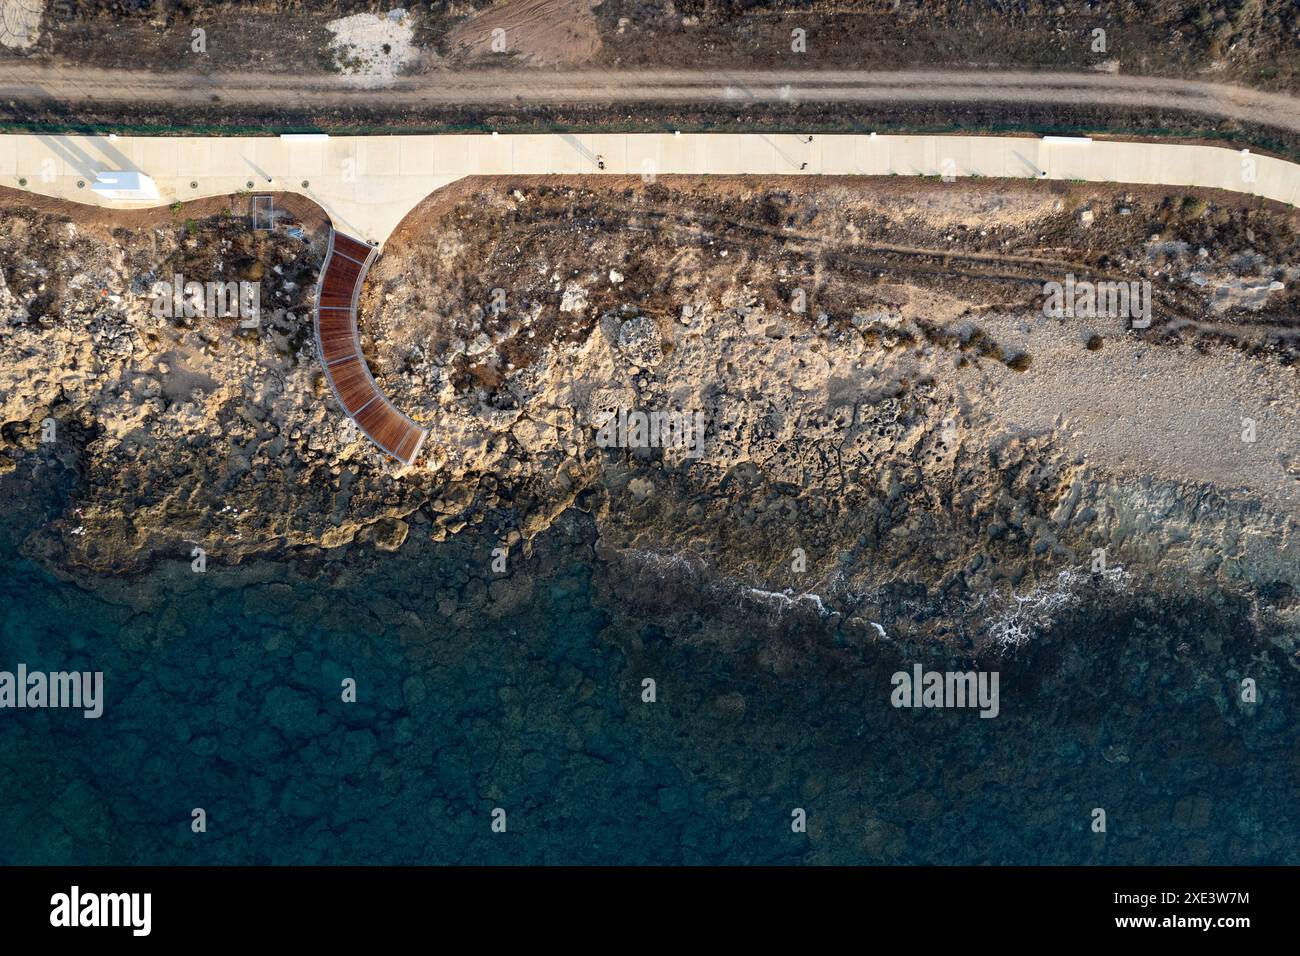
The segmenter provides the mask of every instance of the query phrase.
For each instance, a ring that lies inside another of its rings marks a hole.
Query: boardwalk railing
[[[362,353],[357,313],[357,305],[366,274],[377,253],[377,248],[331,229],[328,249],[318,285],[314,323],[317,346],[326,378],[335,397],[345,412],[372,441],[391,456],[409,465],[415,461],[428,432],[393,406],[377,386]]]

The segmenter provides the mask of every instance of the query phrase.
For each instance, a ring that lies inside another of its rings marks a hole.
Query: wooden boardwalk
[[[377,254],[377,248],[331,229],[328,251],[318,284],[314,324],[318,351],[327,380],[339,404],[365,434],[388,454],[408,465],[414,462],[428,433],[392,405],[376,385],[361,350],[357,304],[366,273]]]

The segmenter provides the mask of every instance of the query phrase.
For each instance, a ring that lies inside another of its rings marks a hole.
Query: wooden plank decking
[[[330,242],[318,285],[314,322],[318,351],[327,380],[339,404],[369,438],[389,455],[409,465],[416,459],[428,432],[394,407],[378,388],[361,352],[356,303],[367,271],[377,252],[374,247],[331,229]]]

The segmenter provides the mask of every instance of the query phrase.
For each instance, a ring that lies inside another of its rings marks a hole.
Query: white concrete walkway
[[[674,174],[898,175],[1012,177],[1219,188],[1259,195],[1285,203],[1300,204],[1300,165],[1220,147],[1022,137],[793,134],[576,134],[556,133],[292,138],[260,137],[89,137],[24,134],[0,135],[0,183],[55,197],[126,209],[146,204],[106,200],[90,190],[97,172],[116,169],[138,170],[154,178],[164,203],[240,191],[290,191],[304,194],[323,206],[340,231],[382,244],[405,215],[431,191],[468,175],[529,174],[636,174],[646,178]]]

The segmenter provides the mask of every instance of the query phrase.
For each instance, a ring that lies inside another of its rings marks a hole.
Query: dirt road
[[[197,104],[270,107],[405,106],[575,105],[700,104],[811,103],[872,104],[895,103],[1002,103],[1171,110],[1300,132],[1300,99],[1208,82],[1095,73],[799,71],[602,71],[446,70],[405,77],[381,89],[344,77],[291,77],[277,74],[165,73],[11,63],[0,69],[0,99],[34,107],[57,103],[74,107],[128,103],[183,107]]]

